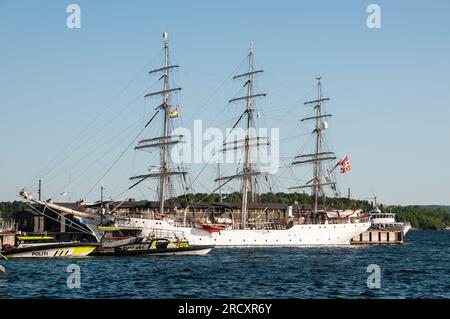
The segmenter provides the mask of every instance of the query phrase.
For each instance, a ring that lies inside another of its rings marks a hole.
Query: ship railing
[[[163,238],[179,240],[185,239],[185,236],[184,231],[179,231],[163,229],[154,228],[150,230],[150,232],[149,237],[156,238]]]
[[[154,218],[154,214],[150,212],[144,212],[140,213],[132,212],[133,213],[129,213],[125,214],[125,216],[138,219],[152,219]]]
[[[178,220],[174,220],[173,225],[176,227],[194,227],[195,225],[195,223],[190,219],[176,219]]]
[[[328,219],[325,221],[321,221],[317,223],[324,224],[349,224],[356,223],[369,222],[370,220],[370,218],[362,216],[358,216],[360,217],[354,217],[338,219]]]
[[[282,220],[275,220],[273,221],[267,222],[259,221],[257,222],[253,221],[249,221],[246,228],[258,230],[284,230],[288,228],[288,224],[287,224]],[[238,229],[242,228],[240,224],[236,224],[237,228]]]

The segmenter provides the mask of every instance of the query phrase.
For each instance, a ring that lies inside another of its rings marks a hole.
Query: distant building
[[[25,209],[15,215],[16,232],[27,233],[42,233],[54,236],[61,240],[69,240],[80,239],[86,235],[70,225],[75,224],[79,227],[82,227],[70,215],[62,216],[55,213],[49,210],[45,211],[45,216],[32,209]]]

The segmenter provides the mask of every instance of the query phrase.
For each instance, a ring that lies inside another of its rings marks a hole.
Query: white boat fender
[[[5,274],[6,270],[3,266],[0,265],[0,276]]]

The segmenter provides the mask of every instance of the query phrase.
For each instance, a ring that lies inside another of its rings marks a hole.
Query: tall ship
[[[171,151],[174,146],[184,142],[184,136],[174,133],[171,119],[178,117],[178,106],[172,103],[172,94],[182,89],[178,87],[171,87],[170,76],[172,71],[179,66],[170,64],[168,33],[163,33],[164,61],[161,67],[149,72],[151,74],[159,74],[163,85],[161,90],[148,93],[144,97],[160,97],[161,99],[146,127],[160,117],[162,125],[161,134],[140,140],[136,146],[136,150],[156,150],[159,154],[159,165],[150,165],[149,172],[131,177],[131,189],[148,180],[155,180],[157,200],[155,204],[145,205],[137,212],[134,206],[129,210],[123,210],[130,203],[126,201],[106,203],[102,201],[77,210],[69,209],[57,204],[34,199],[25,191],[21,191],[21,198],[77,217],[99,240],[102,236],[101,226],[128,227],[140,229],[142,237],[170,237],[185,238],[191,245],[244,246],[254,247],[263,246],[320,246],[349,245],[352,238],[368,229],[371,225],[369,221],[365,221],[360,210],[329,210],[321,198],[325,198],[326,187],[336,190],[336,183],[333,178],[332,169],[325,169],[325,164],[336,160],[334,153],[323,148],[323,135],[328,126],[324,119],[332,115],[323,112],[323,103],[329,99],[323,97],[321,91],[321,78],[317,77],[317,96],[314,100],[305,102],[306,107],[313,107],[315,115],[301,120],[306,123],[311,122],[315,124],[313,132],[315,143],[313,152],[296,156],[291,165],[313,165],[313,176],[305,185],[294,186],[290,189],[310,189],[313,200],[312,206],[302,205],[266,204],[258,201],[258,179],[267,178],[268,173],[258,168],[254,159],[256,149],[269,144],[268,139],[255,136],[255,117],[260,116],[255,110],[255,101],[266,94],[255,90],[254,82],[256,77],[262,75],[264,70],[254,68],[254,51],[250,49],[247,56],[247,71],[232,78],[243,82],[244,95],[231,99],[228,103],[244,103],[241,116],[232,128],[242,127],[246,135],[241,139],[230,142],[225,140],[221,152],[239,149],[242,153],[242,163],[234,175],[222,176],[219,172],[215,181],[219,185],[209,195],[214,194],[232,181],[240,184],[240,203],[188,201],[185,206],[171,204],[176,182],[180,183],[182,189],[186,189],[188,172],[182,165],[173,163],[171,159]]]
[[[314,164],[314,176],[307,184],[296,188],[311,188],[314,199],[312,210],[299,209],[296,217],[289,207],[283,210],[275,210],[255,202],[257,178],[267,174],[258,170],[253,159],[255,148],[268,144],[267,138],[253,137],[255,112],[254,100],[266,94],[254,91],[254,78],[264,72],[254,68],[254,53],[252,47],[248,54],[248,68],[246,72],[233,77],[234,80],[241,80],[246,91],[244,96],[231,99],[229,103],[244,102],[245,109],[233,128],[237,127],[240,122],[244,122],[245,138],[231,143],[224,142],[222,151],[239,149],[243,150],[243,163],[240,171],[230,176],[219,176],[216,180],[219,184],[217,191],[230,181],[241,180],[241,204],[236,208],[221,202],[210,205],[197,204],[190,208],[191,212],[182,211],[181,216],[164,209],[167,194],[166,189],[171,189],[171,176],[187,174],[186,172],[173,170],[168,166],[169,160],[167,156],[170,145],[178,143],[177,137],[171,135],[167,119],[170,115],[169,109],[165,109],[163,115],[163,129],[161,137],[149,139],[152,143],[157,140],[161,153],[161,163],[158,173],[137,176],[140,181],[147,178],[159,178],[159,212],[151,211],[149,216],[130,216],[116,221],[116,225],[142,227],[144,235],[161,232],[181,233],[193,244],[210,244],[218,246],[299,246],[322,245],[347,245],[353,237],[370,228],[370,222],[363,222],[359,211],[328,211],[319,207],[319,198],[323,193],[323,188],[327,186],[335,187],[335,182],[330,181],[329,174],[323,174],[321,163],[337,159],[333,153],[322,150],[322,133],[328,125],[322,120],[331,115],[322,113],[322,103],[329,99],[321,97],[321,83],[318,77],[318,99],[304,103],[308,106],[312,105],[316,112],[315,116],[303,119],[303,121],[315,121],[314,131],[316,144],[314,153],[299,155],[293,164]],[[168,79],[171,69],[178,66],[169,65],[169,44],[165,35],[164,40],[165,63],[163,67],[156,70],[163,73],[161,77],[164,81],[163,91],[152,93],[162,95],[162,105],[168,105],[171,93],[179,88],[170,88]],[[196,207],[200,212],[195,213]]]

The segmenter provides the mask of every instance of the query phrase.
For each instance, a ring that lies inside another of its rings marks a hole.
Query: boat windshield
[[[100,230],[104,231],[105,235],[105,238],[119,238],[134,237],[138,237],[142,231],[142,229],[141,228],[131,227],[99,227]]]
[[[51,236],[18,236],[17,239],[21,242],[29,244],[33,243],[47,243],[55,241],[55,238]]]

